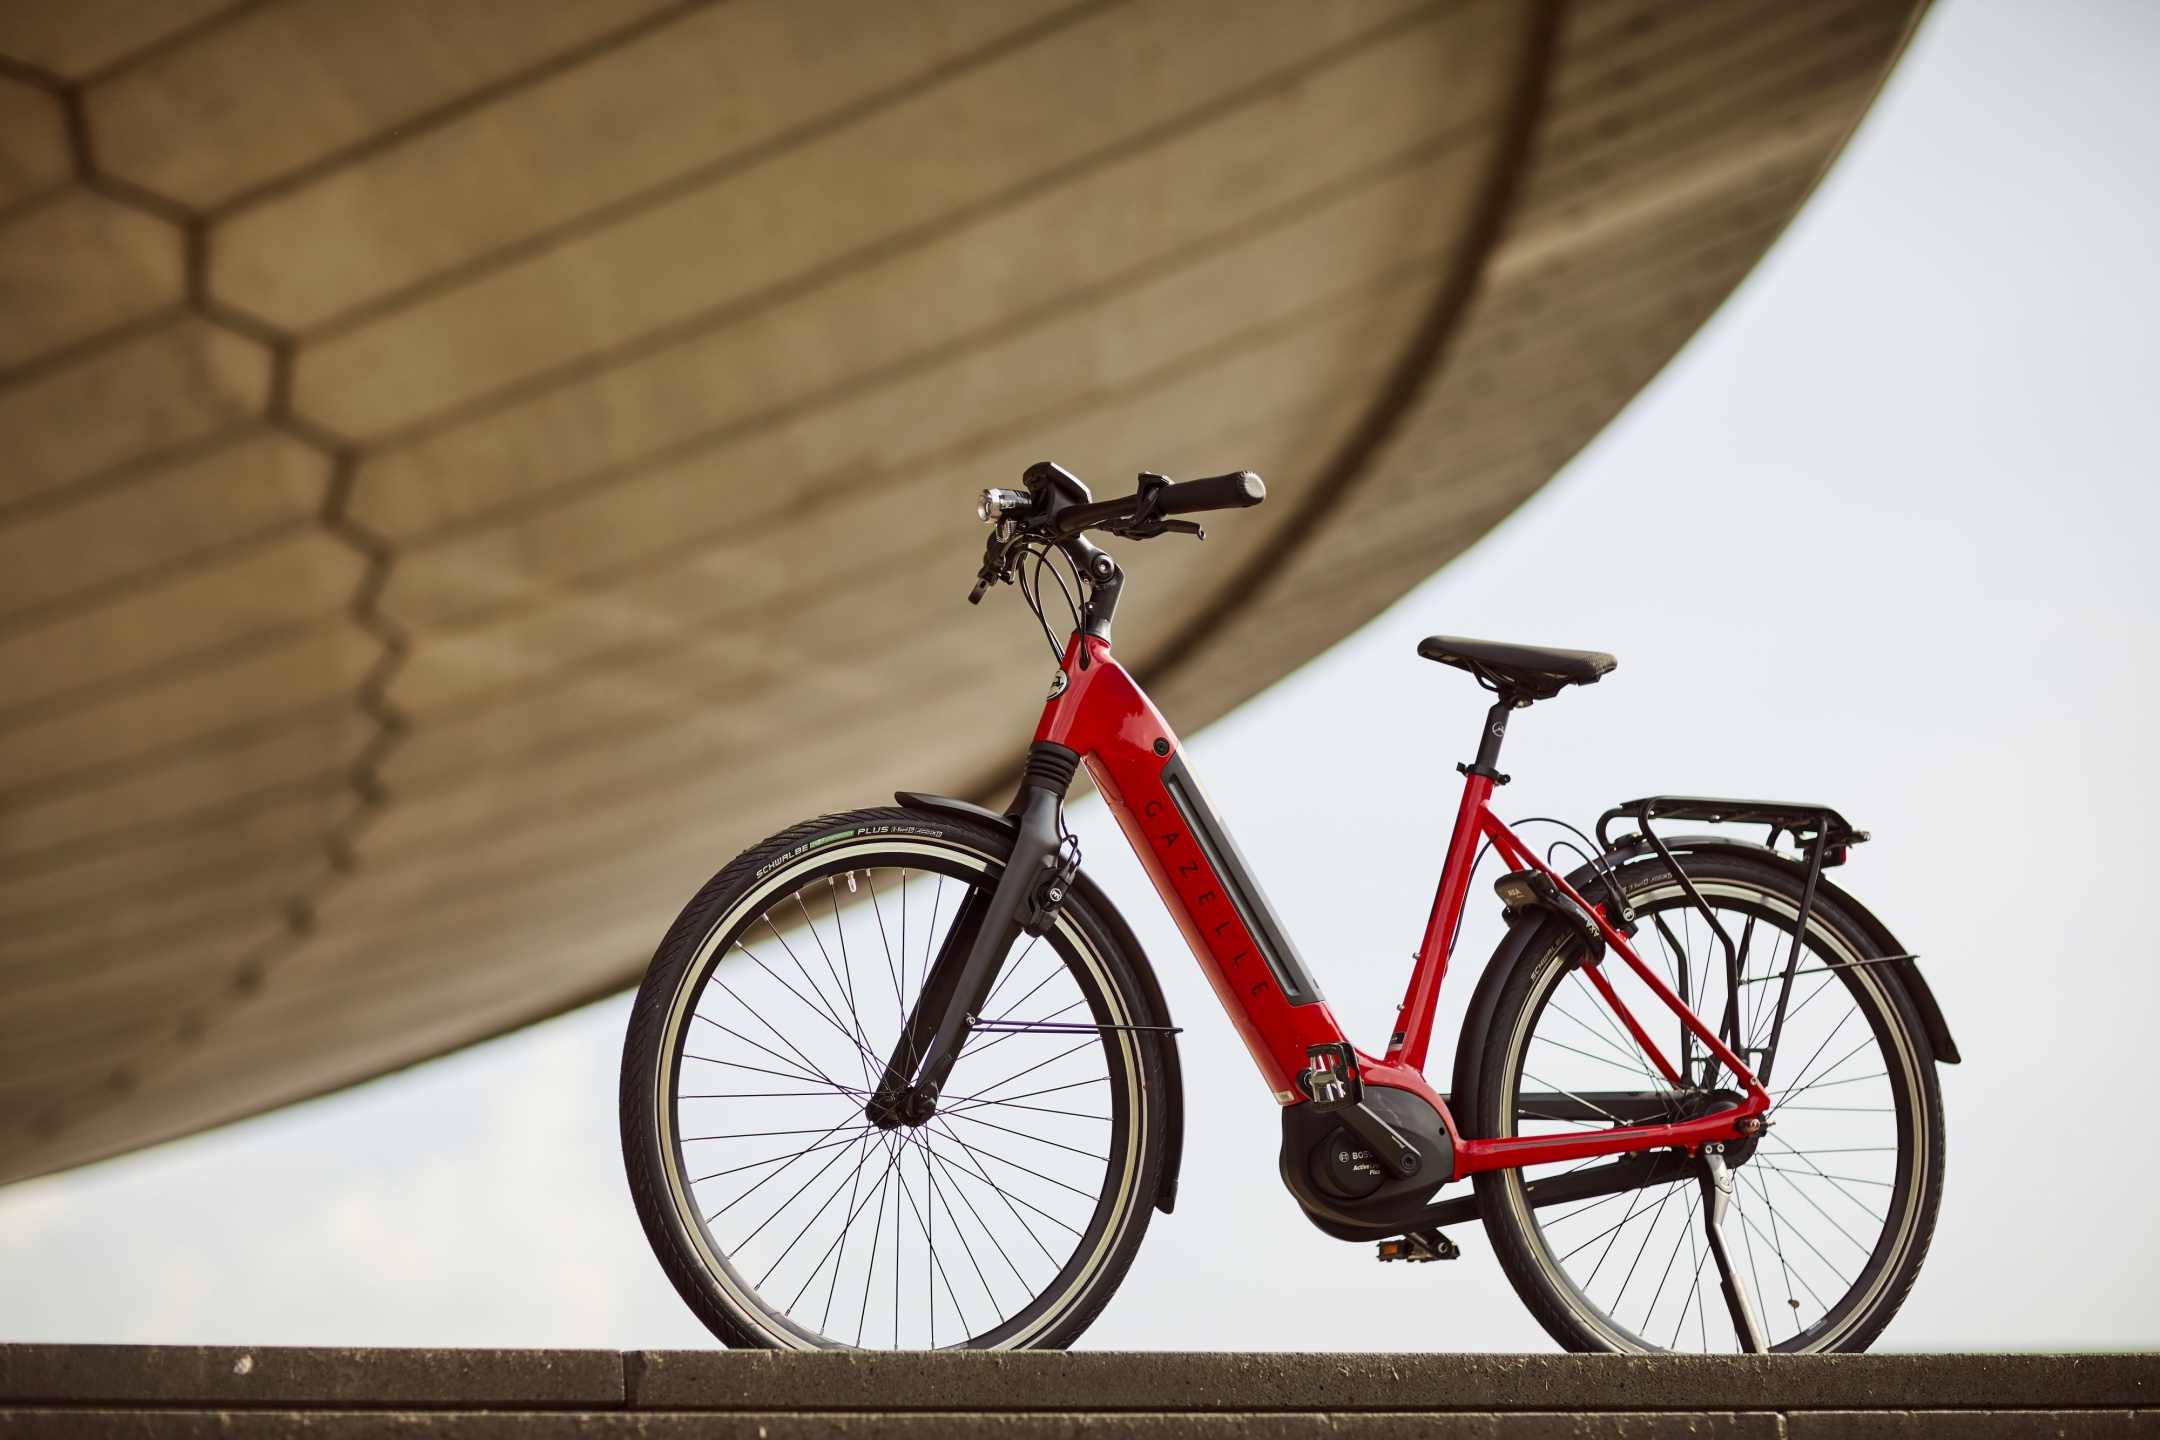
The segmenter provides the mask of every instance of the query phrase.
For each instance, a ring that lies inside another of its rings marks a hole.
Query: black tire
[[[658,1260],[690,1308],[728,1346],[768,1348],[1063,1348],[1080,1335],[1117,1289],[1145,1233],[1159,1187],[1171,1125],[1161,1035],[1133,1027],[1163,1026],[1122,923],[1083,876],[1048,935],[1016,942],[983,1016],[1006,1024],[1086,1025],[1079,1031],[1007,1029],[971,1033],[928,1124],[880,1131],[862,1108],[962,897],[998,883],[1011,834],[964,818],[879,808],[826,817],[797,826],[745,852],[704,887],[668,932],[640,989],[628,1029],[621,1086],[622,1137],[631,1192]]]
[[[1818,893],[1768,1082],[1772,1125],[1761,1138],[1727,1146],[1736,1186],[1726,1230],[1774,1351],[1823,1353],[1863,1351],[1891,1320],[1914,1283],[1932,1237],[1944,1177],[1944,1119],[1928,1034],[1892,964],[1850,964],[1882,956],[1860,919]],[[1554,1339],[1570,1351],[1738,1350],[1741,1346],[1699,1224],[1700,1162],[1670,1151],[1646,1184],[1617,1193],[1534,1208],[1530,1188],[1565,1172],[1616,1163],[1610,1159],[1477,1176],[1479,1206],[1498,1258],[1520,1296]],[[1629,1093],[1676,1119],[1717,1105],[1707,1054],[1695,1044],[1687,1092],[1669,1085],[1599,1002],[1582,969],[1583,941],[1547,920],[1502,982],[1479,1063],[1471,1124],[1479,1137],[1607,1128],[1615,1119],[1590,1113]],[[1743,960],[1738,1023],[1745,1044],[1761,1047],[1771,1030],[1801,899],[1801,878],[1781,863],[1697,852],[1679,861],[1721,919]],[[1617,876],[1638,916],[1637,952],[1716,1029],[1726,1011],[1725,950],[1662,862],[1653,858],[1624,865]],[[1680,1064],[1680,1026],[1613,954],[1601,967],[1665,1054]]]

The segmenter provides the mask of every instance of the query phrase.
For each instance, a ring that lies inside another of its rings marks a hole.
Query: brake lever
[[[1189,534],[1204,540],[1206,531],[1196,523],[1166,518],[1161,513],[1159,495],[1172,484],[1168,477],[1154,472],[1143,472],[1138,476],[1137,490],[1140,502],[1131,515],[1122,521],[1101,527],[1109,532],[1130,540],[1146,540],[1167,533]]]
[[[1204,541],[1206,533],[1203,527],[1193,522],[1172,519],[1155,518],[1137,522],[1127,522],[1114,527],[1103,527],[1122,538],[1136,540],[1144,540],[1168,533],[1190,534]]]

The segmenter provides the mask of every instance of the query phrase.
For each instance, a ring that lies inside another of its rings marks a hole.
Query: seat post
[[[1498,771],[1497,763],[1506,732],[1509,713],[1518,706],[1517,695],[1511,690],[1502,690],[1485,718],[1476,760],[1470,766],[1460,767],[1466,774],[1483,776],[1499,786],[1508,783],[1510,777]]]

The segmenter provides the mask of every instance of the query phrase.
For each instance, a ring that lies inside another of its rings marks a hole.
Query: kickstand
[[[1769,1352],[1767,1338],[1743,1280],[1727,1246],[1723,1226],[1734,1185],[1733,1174],[1725,1162],[1721,1143],[1703,1145],[1704,1172],[1701,1181],[1707,1239],[1720,1273],[1722,1289],[1743,1352],[1761,1354]]]

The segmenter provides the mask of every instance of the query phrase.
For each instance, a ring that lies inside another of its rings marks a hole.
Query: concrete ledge
[[[1697,1437],[1827,1440],[1850,1435],[1910,1437],[2150,1436],[2160,1440],[2160,1355],[1897,1355],[1770,1357],[1078,1353],[930,1354],[364,1349],[29,1345],[0,1346],[0,1438],[101,1436],[246,1437],[279,1435],[492,1437],[738,1435],[769,1440],[974,1434],[1026,1437],[1314,1437],[1479,1436],[1500,1440]]]
[[[1282,1354],[1068,1352],[891,1354],[858,1352],[791,1354],[745,1352],[637,1352],[626,1357],[626,1399],[634,1409],[782,1410],[811,1398],[821,1410],[1362,1411],[1581,1411],[1739,1409],[1743,1410],[2160,1407],[2160,1356],[1857,1355],[1832,1357]]]
[[[1775,1412],[1425,1413],[1158,1413],[920,1412],[905,1414],[790,1412],[368,1412],[60,1409],[0,1411],[0,1436],[8,1440],[105,1440],[109,1437],[154,1436],[161,1440],[257,1440],[300,1434],[332,1440],[391,1435],[449,1440],[671,1440],[675,1437],[739,1437],[758,1440],[931,1440],[951,1436],[1009,1440],[1330,1440],[1848,1440],[1889,1436],[1896,1440],[1996,1440],[2041,1436],[2067,1440],[2160,1436],[2160,1411],[2049,1411],[1811,1412],[1788,1417]]]
[[[181,1407],[490,1408],[613,1410],[624,1405],[624,1359],[618,1352],[595,1350],[475,1350],[18,1344],[0,1346],[0,1406],[84,1404]]]

